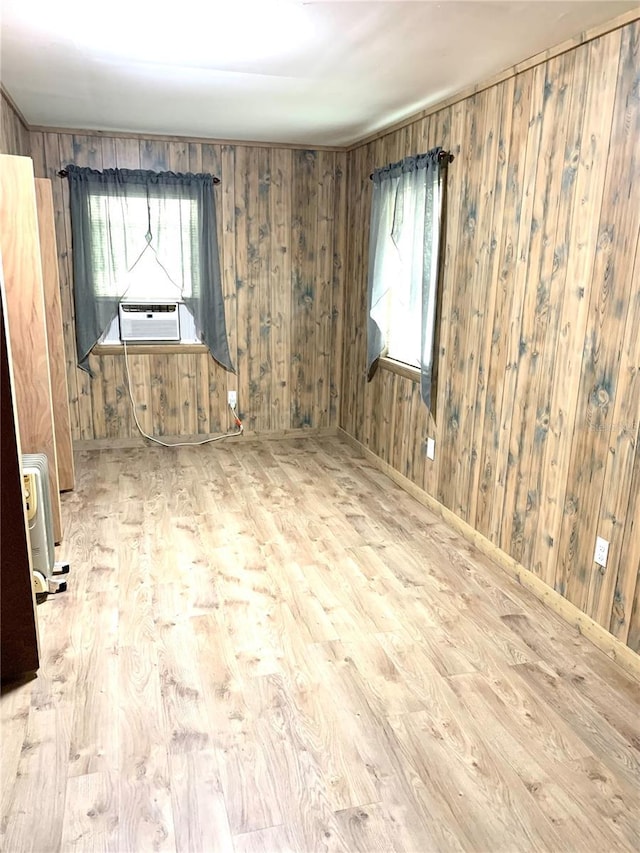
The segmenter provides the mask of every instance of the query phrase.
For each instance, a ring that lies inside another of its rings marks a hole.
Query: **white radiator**
[[[53,572],[55,563],[53,520],[49,488],[49,481],[48,460],[46,454],[27,454],[22,456],[24,483],[24,491],[33,562],[32,570],[41,572],[45,577],[49,577]]]

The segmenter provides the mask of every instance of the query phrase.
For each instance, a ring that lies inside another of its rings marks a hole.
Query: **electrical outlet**
[[[594,562],[604,568],[606,565],[608,556],[609,542],[601,537],[597,537],[594,555]]]
[[[435,439],[430,437],[427,438],[426,452],[427,458],[431,460],[435,460]]]
[[[228,405],[235,409],[237,405],[237,391],[233,390],[228,390]]]

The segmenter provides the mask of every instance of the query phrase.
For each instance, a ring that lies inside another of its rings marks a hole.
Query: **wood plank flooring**
[[[198,448],[83,451],[77,455],[77,490],[62,497],[66,538],[63,554],[72,562],[69,591],[39,605],[43,663],[37,679],[2,692],[2,808],[0,846],[8,853],[32,851],[233,851],[243,853],[291,851],[619,851],[638,849],[640,804],[640,685],[337,437],[268,441],[236,441]]]

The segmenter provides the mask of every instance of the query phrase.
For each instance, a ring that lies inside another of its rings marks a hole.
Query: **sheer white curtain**
[[[420,368],[422,376],[421,386],[423,401],[430,407],[431,380],[434,354],[435,314],[437,300],[438,262],[442,201],[441,185],[440,148],[426,154],[409,158],[376,171],[373,176],[373,196],[370,231],[368,295],[369,299],[368,354],[367,366],[369,371],[381,354]]]

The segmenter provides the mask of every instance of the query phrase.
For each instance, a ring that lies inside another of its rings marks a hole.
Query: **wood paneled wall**
[[[121,438],[138,435],[132,420],[122,355],[91,356],[94,379],[77,369],[74,336],[70,229],[67,182],[56,175],[68,162],[100,169],[114,167],[210,172],[222,178],[216,192],[220,252],[230,345],[237,376],[226,372],[205,352],[174,354],[140,354],[130,356],[133,390],[142,427],[159,435],[212,434],[229,428],[227,390],[237,389],[240,413],[248,430],[265,431],[336,426],[341,364],[341,318],[346,199],[345,152],[321,151],[51,132],[31,132],[31,145],[36,175],[51,178],[53,186],[72,428],[75,439]]]
[[[640,22],[634,22],[349,152],[348,220],[342,427],[635,650],[640,650],[640,259],[638,246],[640,222]],[[436,423],[419,402],[419,384],[382,368],[368,385],[365,375],[368,226],[373,168],[439,144],[457,155],[449,170],[446,263],[443,286]],[[601,570],[592,560],[596,534],[611,541],[607,568]],[[428,435],[436,437],[436,460],[426,460],[425,446]]]
[[[30,156],[30,144],[29,131],[9,100],[6,96],[4,90],[0,88],[0,153],[24,156]]]

